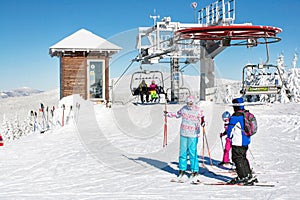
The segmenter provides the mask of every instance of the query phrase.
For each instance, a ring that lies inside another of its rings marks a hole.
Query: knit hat
[[[192,102],[194,104],[195,103],[195,99],[194,96],[190,95],[188,96],[187,97],[185,101],[187,103]]]

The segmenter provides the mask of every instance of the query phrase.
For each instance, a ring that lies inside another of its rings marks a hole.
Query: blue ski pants
[[[187,170],[187,165],[188,155],[189,157],[190,163],[190,167],[192,172],[198,172],[199,170],[198,156],[197,151],[197,147],[198,139],[196,136],[195,138],[180,136],[180,141],[179,160],[179,170],[183,170],[183,171]]]

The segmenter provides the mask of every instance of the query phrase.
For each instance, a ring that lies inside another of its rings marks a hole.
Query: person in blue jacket
[[[251,142],[251,138],[245,135],[244,130],[244,103],[243,98],[237,98],[232,100],[234,112],[230,118],[227,133],[227,138],[231,139],[232,149],[232,160],[236,167],[237,174],[238,176],[227,183],[232,184],[238,184],[251,185],[255,182],[257,182],[257,180],[252,174],[249,162],[246,156],[247,154],[248,146]]]

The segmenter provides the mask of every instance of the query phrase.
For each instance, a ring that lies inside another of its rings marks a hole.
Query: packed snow
[[[258,133],[254,134],[248,153],[248,158],[252,168],[259,181],[273,183],[276,187],[257,187],[194,185],[189,181],[182,183],[174,183],[169,181],[176,176],[178,169],[179,133],[180,119],[168,119],[168,145],[163,148],[163,135],[164,119],[163,112],[165,108],[163,97],[161,103],[148,105],[132,104],[139,100],[133,97],[128,89],[130,76],[125,76],[114,89],[112,95],[114,103],[111,108],[103,104],[99,104],[84,100],[78,95],[69,96],[59,100],[59,89],[35,94],[4,98],[0,98],[0,112],[3,116],[0,132],[4,140],[4,146],[0,146],[0,160],[1,166],[0,183],[1,189],[0,193],[1,199],[223,199],[300,199],[300,169],[298,164],[300,159],[300,95],[300,87],[299,70],[296,66],[297,56],[294,57],[292,69],[286,69],[282,54],[277,61],[282,74],[284,87],[279,95],[270,95],[258,104],[253,104],[246,106],[256,117],[258,121]],[[208,148],[203,134],[199,139],[198,148],[200,171],[200,181],[205,182],[213,182],[226,181],[234,178],[232,174],[215,175],[202,166],[203,162],[207,166],[211,163],[216,166],[222,159],[223,153],[222,146],[225,141],[220,139],[219,135],[223,130],[223,123],[220,115],[225,111],[234,112],[229,104],[233,98],[240,96],[241,82],[221,79],[217,79],[215,88],[211,89],[206,101],[197,102],[199,106],[204,110],[207,123],[205,130],[208,143]],[[199,99],[199,77],[183,76],[183,86],[187,87]],[[167,105],[167,110],[175,112],[182,107],[183,103]],[[264,85],[271,79],[265,79]]]
[[[275,183],[275,187],[256,187],[193,185],[189,182],[181,183],[170,183],[171,178],[175,177],[177,172],[179,131],[180,119],[168,119],[168,146],[163,149],[163,116],[164,104],[157,104],[145,106],[137,105],[130,103],[113,105],[111,109],[101,104],[96,104],[82,99],[77,95],[70,96],[58,101],[58,90],[56,90],[25,97],[17,97],[1,99],[1,113],[5,116],[0,131],[4,133],[7,122],[14,119],[18,116],[19,121],[26,118],[31,123],[35,122],[28,113],[32,110],[38,113],[35,132],[32,123],[31,130],[16,139],[6,140],[4,146],[0,148],[0,158],[1,168],[0,181],[1,189],[0,193],[1,199],[300,199],[300,170],[299,166],[300,154],[300,104],[295,102],[281,104],[277,102],[245,107],[257,116],[259,126],[258,133],[252,137],[248,158],[256,175],[261,182],[266,181]],[[217,165],[222,160],[222,145],[219,136],[223,126],[220,114],[226,110],[233,111],[230,105],[207,101],[203,101],[198,103],[205,113],[207,122],[206,131],[213,165]],[[201,167],[202,161],[202,135],[199,139],[198,149],[201,181],[206,182],[226,181],[230,179],[229,175],[216,176]],[[39,110],[41,103],[50,108],[55,107],[55,112],[52,117],[45,118],[51,129],[42,133],[42,114]],[[168,111],[177,111],[183,104],[167,105]],[[209,164],[209,156],[205,147],[204,163]]]

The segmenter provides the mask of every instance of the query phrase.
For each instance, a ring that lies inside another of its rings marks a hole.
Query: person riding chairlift
[[[152,101],[156,102],[156,101],[158,98],[158,91],[157,93],[158,88],[157,83],[156,85],[154,80],[152,80],[151,85],[150,83],[149,89],[151,100]]]
[[[148,86],[145,81],[144,79],[143,79],[139,86],[139,91],[141,99],[141,102],[144,103],[144,95],[146,95],[146,102],[149,102],[149,95]]]

